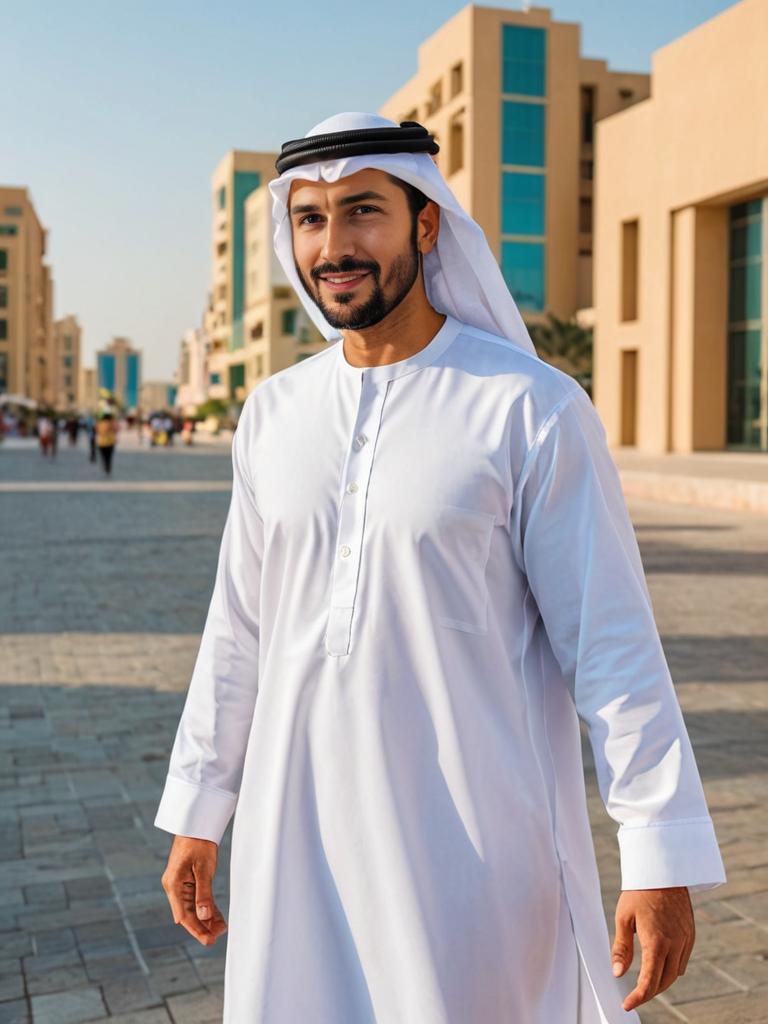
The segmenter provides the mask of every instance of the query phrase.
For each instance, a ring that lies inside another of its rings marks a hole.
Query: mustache
[[[336,264],[329,262],[324,263],[314,268],[310,271],[310,275],[316,284],[321,276],[331,274],[349,274],[357,271],[370,272],[377,278],[380,271],[379,265],[374,261],[359,261],[348,259]]]

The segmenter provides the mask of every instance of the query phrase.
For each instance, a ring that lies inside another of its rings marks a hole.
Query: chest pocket
[[[495,515],[480,510],[450,505],[442,505],[436,511],[434,523],[428,535],[422,537],[421,546],[422,567],[428,584],[431,608],[436,621],[442,626],[478,634],[487,633],[488,599],[486,572],[495,520]]]

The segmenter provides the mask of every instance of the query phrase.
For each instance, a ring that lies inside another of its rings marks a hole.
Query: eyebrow
[[[343,198],[337,201],[336,205],[342,207],[355,204],[363,201],[373,199],[380,201],[387,202],[387,197],[374,191],[369,190],[349,196]],[[290,211],[291,215],[295,214],[312,213],[317,212],[321,209],[318,204],[297,204],[291,206]]]

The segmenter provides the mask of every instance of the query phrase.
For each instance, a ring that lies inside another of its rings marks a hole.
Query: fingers
[[[207,842],[177,837],[172,848],[167,868],[162,877],[162,884],[167,896],[175,923],[179,924],[203,945],[212,945],[227,928],[227,924],[213,898],[212,881],[216,863],[216,846]]]
[[[630,916],[617,912],[615,919],[615,936],[612,948],[611,955],[614,976],[621,977],[631,965],[634,953],[633,945],[634,937],[634,919]]]
[[[658,939],[650,942],[642,946],[641,967],[636,986],[629,994],[624,1001],[623,1006],[624,1010],[631,1010],[653,998],[660,990],[661,981],[663,976],[675,970],[679,959],[679,951],[672,951],[669,941]],[[674,961],[674,965],[667,966],[667,962],[670,952],[674,953],[670,959]],[[674,980],[675,974],[668,984]]]

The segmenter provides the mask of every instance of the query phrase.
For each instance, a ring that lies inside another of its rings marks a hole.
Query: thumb
[[[207,921],[213,919],[214,908],[211,873],[206,865],[195,865],[194,869],[195,881],[195,903],[196,915],[200,921]]]
[[[623,975],[632,963],[633,955],[633,938],[634,934],[632,918],[617,917],[615,935],[611,955],[614,976],[619,977]]]

